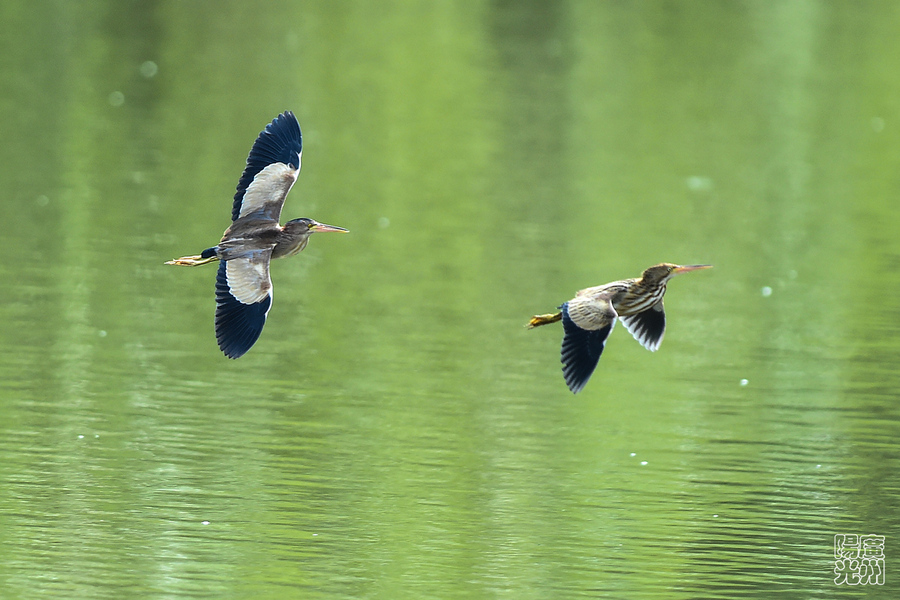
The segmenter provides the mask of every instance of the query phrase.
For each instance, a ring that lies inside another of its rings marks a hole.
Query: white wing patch
[[[598,330],[610,324],[614,326],[617,314],[610,301],[605,298],[597,298],[585,296],[578,296],[567,303],[567,310],[570,318],[575,325],[582,329],[590,331]]]
[[[233,259],[226,262],[226,276],[230,293],[240,302],[247,305],[254,304],[272,295],[272,286],[269,274],[269,260],[271,249],[263,252],[255,253],[251,256]]]
[[[282,163],[272,163],[257,174],[246,190],[242,202],[239,217],[243,217],[262,209],[266,216],[278,221],[285,198],[298,177],[299,169],[295,169],[290,165]],[[300,158],[298,154],[298,163]]]

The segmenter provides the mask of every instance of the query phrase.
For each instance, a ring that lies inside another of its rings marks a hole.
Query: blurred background
[[[0,598],[897,598],[900,557],[900,307],[900,5],[893,2],[709,1],[206,2],[125,0],[6,2],[0,8],[0,251]],[[283,109],[296,112],[304,133],[303,171],[286,202],[283,218],[308,217],[351,229],[350,236],[314,236],[302,255],[272,264],[275,302],[262,338],[244,358],[231,362],[218,351],[213,330],[215,268],[166,268],[163,261],[214,245],[229,222],[232,195],[255,135]],[[558,364],[562,327],[523,328],[531,314],[549,312],[580,288],[628,277],[662,261],[716,265],[669,283],[667,339],[654,355],[616,327],[592,381],[575,397],[565,387]],[[835,585],[835,534],[885,535],[885,585]]]

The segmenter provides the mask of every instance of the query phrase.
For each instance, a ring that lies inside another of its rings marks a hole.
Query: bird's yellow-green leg
[[[204,259],[201,255],[195,255],[193,256],[188,256],[168,261],[165,264],[184,266],[197,266],[209,263],[220,259],[216,256],[212,256]]]
[[[534,315],[526,326],[528,329],[556,322],[562,319],[562,312],[553,313],[540,315]]]

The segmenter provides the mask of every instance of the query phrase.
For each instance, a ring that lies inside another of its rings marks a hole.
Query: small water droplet
[[[637,454],[633,452],[631,453],[630,454],[631,457],[635,457],[636,455]]]
[[[647,465],[648,463],[648,461],[641,461],[640,465]]]
[[[746,386],[749,384],[749,380],[747,379],[741,379],[739,383],[740,383],[740,386]]]
[[[78,437],[78,439],[83,439],[84,437],[84,435],[80,434],[76,437]]]
[[[114,91],[109,95],[108,100],[111,106],[115,107],[119,107],[123,105],[125,101],[125,97],[123,93],[119,91]]]
[[[692,191],[708,191],[712,189],[713,183],[710,178],[702,176],[691,176],[686,179],[687,187]]]
[[[48,197],[45,195],[39,195],[35,200],[36,204],[41,207],[44,207],[48,205],[50,201]]]
[[[761,293],[763,297],[767,297],[771,296],[773,291],[771,287],[769,286],[765,286],[761,289]]]
[[[107,332],[104,330],[99,330],[98,333],[99,337],[105,337],[107,336]]]
[[[211,523],[208,521],[202,521],[201,524],[204,525],[208,525]]]
[[[151,78],[155,76],[158,71],[158,67],[156,63],[148,60],[141,64],[140,69],[139,69],[142,76],[146,78]]]

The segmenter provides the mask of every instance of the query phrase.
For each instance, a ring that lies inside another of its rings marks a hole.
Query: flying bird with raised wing
[[[348,232],[343,228],[324,224],[308,218],[293,219],[283,225],[279,224],[282,208],[286,197],[297,178],[301,167],[302,135],[298,121],[291,111],[279,115],[260,133],[251,149],[233,201],[231,226],[226,230],[218,244],[205,250],[199,255],[183,257],[165,262],[172,265],[196,266],[220,260],[216,283],[215,331],[219,347],[228,358],[236,359],[245,354],[259,338],[272,303],[273,291],[269,270],[270,259],[292,256],[305,249],[310,235],[315,232]]]

